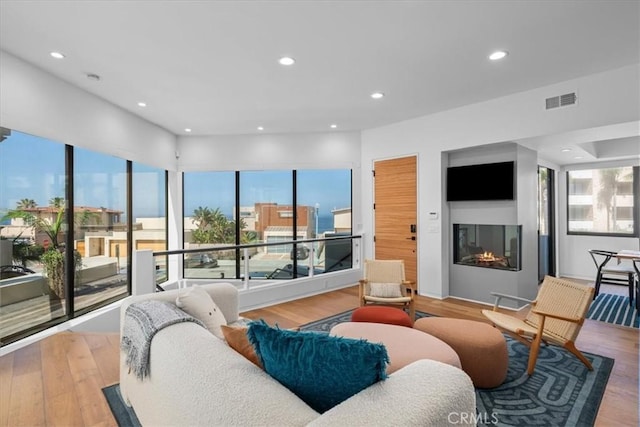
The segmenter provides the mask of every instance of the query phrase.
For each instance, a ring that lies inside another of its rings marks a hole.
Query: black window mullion
[[[65,145],[65,166],[66,174],[65,197],[66,208],[65,215],[65,219],[67,231],[65,237],[65,284],[65,312],[69,318],[74,318],[74,302],[75,296],[74,292],[76,275],[74,239],[74,157],[73,146],[69,145]]]
[[[240,227],[240,221],[241,217],[240,212],[240,171],[235,171],[235,213],[236,245],[241,244]],[[236,251],[236,278],[240,278],[241,267],[240,263],[241,259],[240,249],[238,248]]]
[[[133,220],[132,209],[133,205],[132,196],[133,183],[132,162],[129,160],[126,161],[126,199],[127,221],[127,266],[127,270],[126,275],[127,279],[127,292],[130,296],[132,292],[132,271],[133,249]]]
[[[297,229],[297,224],[298,220],[297,215],[297,170],[292,170],[292,199],[293,221],[292,225],[293,229],[293,240],[298,240]],[[292,276],[294,279],[297,278],[297,267],[298,257],[297,244],[293,244],[293,258],[293,269]]]

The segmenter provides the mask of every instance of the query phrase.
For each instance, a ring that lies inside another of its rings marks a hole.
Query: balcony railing
[[[178,286],[183,280],[214,279],[230,281],[240,284],[243,289],[286,280],[309,278],[320,275],[344,270],[359,269],[362,257],[361,235],[346,235],[340,236],[311,239],[253,243],[240,245],[204,244],[198,248],[153,252],[153,264],[159,289],[173,282],[167,280],[167,265],[182,267],[178,277]],[[171,257],[178,257],[182,261],[177,263]]]

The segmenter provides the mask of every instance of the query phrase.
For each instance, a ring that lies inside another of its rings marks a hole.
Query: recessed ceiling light
[[[563,152],[569,152],[572,150],[569,148],[564,148],[560,151]]]
[[[264,130],[264,127],[262,126],[259,126],[258,125],[257,130],[261,131]]]
[[[188,133],[192,132],[192,129],[190,128],[185,128],[184,131]]]
[[[138,105],[140,107],[145,107],[148,105],[144,102],[138,102],[137,106]]]
[[[337,124],[332,124],[329,126],[333,129],[337,128]]]
[[[583,156],[575,156],[574,159],[578,160],[583,158]]]
[[[380,99],[384,97],[385,96],[384,93],[380,92],[375,92],[370,95],[372,99]]]
[[[290,66],[294,64],[295,63],[295,59],[291,57],[283,57],[279,59],[279,63],[282,65],[286,66]]]
[[[65,58],[65,55],[59,52],[53,51],[55,52],[50,52],[50,56],[57,59],[61,59]]]
[[[489,55],[489,59],[492,60],[498,60],[502,59],[508,55],[508,52],[504,51],[496,51]]]

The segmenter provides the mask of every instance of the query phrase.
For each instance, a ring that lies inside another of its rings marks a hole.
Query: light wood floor
[[[0,426],[116,426],[101,391],[103,387],[118,382],[119,355],[117,334],[82,333],[65,332],[50,337],[0,358]],[[615,364],[596,421],[596,426],[638,426],[638,361],[639,339],[638,330],[587,320],[577,343],[581,350],[615,358]],[[271,323],[277,323],[284,328],[294,327],[354,308],[357,304],[357,287],[350,288],[244,313],[249,318],[262,318]],[[485,321],[479,311],[486,306],[452,299],[441,301],[419,296],[416,309],[437,315]]]

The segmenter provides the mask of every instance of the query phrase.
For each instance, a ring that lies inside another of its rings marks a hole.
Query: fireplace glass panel
[[[521,225],[493,225],[471,224],[454,224],[454,264],[515,271],[521,270],[520,256],[521,250]]]

